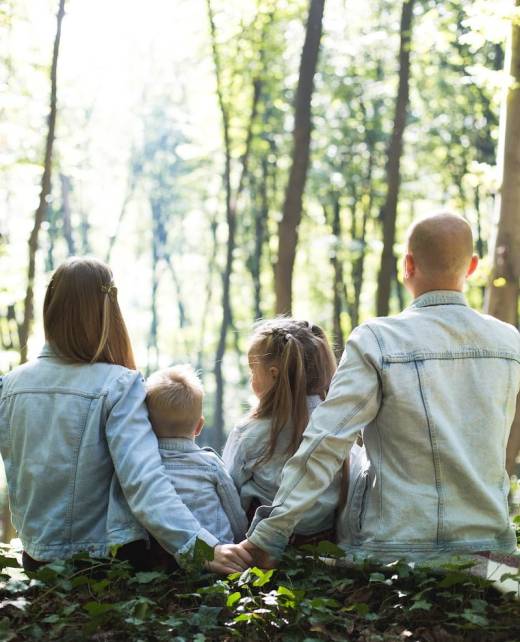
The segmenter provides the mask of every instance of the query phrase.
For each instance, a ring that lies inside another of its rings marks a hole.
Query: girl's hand
[[[237,572],[241,572],[245,570],[253,564],[253,558],[249,552],[239,544],[225,544],[215,546],[214,551],[214,559],[206,564],[208,569],[216,573],[224,575]]]

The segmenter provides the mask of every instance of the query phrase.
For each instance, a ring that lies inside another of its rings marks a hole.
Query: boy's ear
[[[412,254],[408,252],[405,256],[404,261],[404,278],[407,279],[415,275],[415,262],[414,258]]]
[[[198,436],[201,432],[203,428],[205,420],[206,419],[202,416],[197,423],[194,433],[195,436]]]
[[[275,366],[271,366],[269,369],[269,372],[274,382],[277,379],[279,375],[279,368]]]

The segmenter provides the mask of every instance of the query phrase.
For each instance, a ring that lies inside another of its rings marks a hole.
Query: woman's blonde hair
[[[113,276],[109,267],[99,259],[72,257],[59,266],[54,273],[46,291],[43,313],[45,336],[47,341],[56,351],[60,357],[67,361],[87,363],[104,362],[121,365],[135,370],[134,356],[126,327],[117,299],[117,290],[113,282]]]
[[[309,419],[307,395],[318,395],[324,400],[336,367],[336,361],[325,334],[321,328],[308,322],[283,317],[264,322],[255,329],[249,349],[249,356],[266,368],[274,366],[278,368],[279,374],[275,383],[259,400],[257,407],[250,413],[253,418],[271,418],[270,438],[264,454],[259,463],[267,461],[274,455],[281,431],[291,422],[292,428],[291,438],[286,453],[292,455],[298,448]]]

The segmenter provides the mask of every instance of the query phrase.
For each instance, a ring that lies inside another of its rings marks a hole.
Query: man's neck
[[[415,286],[410,288],[410,292],[415,299],[429,292],[436,291],[448,291],[463,292],[463,285],[452,283],[436,283],[432,284],[423,284]]]

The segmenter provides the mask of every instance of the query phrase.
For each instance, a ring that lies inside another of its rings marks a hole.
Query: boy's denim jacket
[[[469,309],[461,292],[436,290],[419,296],[405,311],[393,318],[376,318],[360,326],[351,334],[326,400],[314,411],[298,451],[284,468],[281,487],[273,502],[273,509],[260,508],[248,535],[251,541],[278,558],[297,523],[327,487],[350,450],[358,431],[362,429],[368,462],[351,481],[350,497],[340,519],[339,538],[346,552],[385,560],[399,558],[417,559],[467,551],[492,550],[511,552],[517,547],[514,532],[510,524],[507,501],[509,482],[505,469],[505,451],[520,384],[520,335],[514,327]]]
[[[280,485],[283,467],[290,456],[286,452],[290,442],[292,428],[290,424],[281,431],[278,439],[276,453],[266,462],[260,461],[266,450],[270,436],[271,422],[269,418],[261,419],[249,418],[232,429],[223,452],[223,460],[239,491],[243,508],[248,511],[252,500],[257,500],[260,504],[271,505]],[[338,471],[328,488],[324,489],[312,507],[308,509],[295,528],[296,534],[311,535],[334,527],[335,514],[338,502],[343,471]],[[321,401],[318,395],[307,396],[309,416],[313,413]]]
[[[176,493],[161,461],[157,439],[148,420],[142,377],[138,372],[107,363],[85,364],[68,364],[58,359],[50,347],[46,346],[38,359],[15,369],[0,380],[0,448],[6,471],[12,520],[26,552],[35,559],[44,561],[71,556],[80,551],[87,551],[93,556],[107,556],[111,545],[147,538],[146,529],[171,553],[179,557],[190,551],[199,537],[213,547],[219,541],[202,527]]]
[[[178,495],[203,527],[207,529],[222,543],[238,543],[244,539],[248,524],[236,487],[219,456],[212,449],[200,448],[191,438],[159,438],[159,447],[162,460]]]

